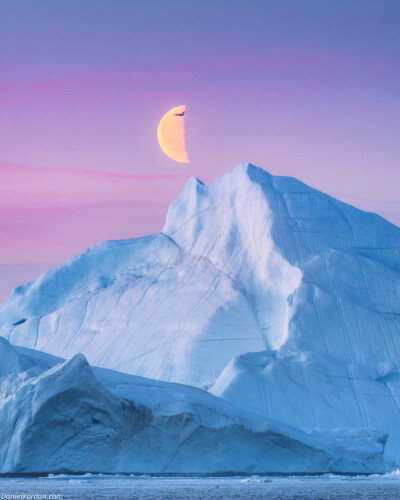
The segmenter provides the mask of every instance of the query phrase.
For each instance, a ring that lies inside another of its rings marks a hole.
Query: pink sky
[[[106,239],[116,239],[159,231],[162,224],[163,212],[175,196],[183,179],[183,175],[158,174],[129,174],[80,169],[46,168],[7,164],[0,164],[0,233],[2,244],[0,248],[0,262],[58,262],[71,256],[76,252],[101,240],[103,235],[107,234]]]
[[[6,0],[0,3],[0,46],[7,49],[0,51],[0,301],[15,287],[91,245],[107,239],[128,238],[161,230],[168,206],[191,174],[208,183],[243,161],[249,161],[276,175],[289,175],[363,209],[376,211],[396,224],[400,224],[400,98],[400,41],[399,37],[400,3],[396,0],[358,0],[351,2],[302,0],[286,3],[255,0],[184,2],[177,0],[132,1],[86,0],[50,1]],[[187,147],[191,164],[181,165],[165,157],[156,141],[157,124],[166,111],[180,104],[187,104]]]

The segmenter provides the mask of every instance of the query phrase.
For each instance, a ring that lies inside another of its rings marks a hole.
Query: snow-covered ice
[[[400,462],[400,229],[376,215],[356,209],[289,177],[277,177],[249,164],[243,164],[208,186],[192,177],[169,209],[163,232],[148,237],[98,244],[29,284],[17,288],[0,308],[0,334],[14,345],[23,346],[69,359],[83,352],[90,364],[113,370],[102,377],[93,369],[102,386],[115,398],[127,398],[119,377],[140,376],[154,380],[135,385],[133,400],[154,412],[155,400],[171,415],[179,413],[193,394],[208,398],[206,414],[213,414],[221,404],[228,404],[223,414],[286,426],[342,456],[348,453],[361,465],[368,451],[376,462],[388,434],[384,457],[388,468]],[[25,373],[46,362],[39,377],[46,377],[51,363],[33,350],[25,362],[6,354],[0,372],[5,377],[8,371]],[[10,350],[4,342],[0,344],[0,355]],[[179,383],[209,390],[204,391],[170,383]],[[280,471],[286,466],[278,461]]]

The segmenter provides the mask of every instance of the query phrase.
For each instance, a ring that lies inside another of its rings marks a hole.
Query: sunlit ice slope
[[[399,357],[399,254],[400,230],[375,214],[370,214],[338,201],[292,178],[276,177],[246,163],[208,186],[192,177],[169,209],[165,226],[161,234],[130,240],[106,242],[91,248],[33,282],[16,289],[0,309],[1,333],[12,342],[67,356],[83,352],[92,363],[126,372],[197,385],[213,381],[232,358],[242,353],[285,347],[286,351],[314,351],[351,363],[367,364],[374,359],[396,362]]]

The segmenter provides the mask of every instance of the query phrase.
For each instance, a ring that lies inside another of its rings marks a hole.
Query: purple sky
[[[319,189],[365,209],[377,212],[400,225],[400,2],[396,0],[228,0],[46,0],[4,0],[0,2],[0,301],[15,287],[89,246],[105,239],[127,238],[161,230],[168,205],[191,174],[207,182],[230,170],[239,162],[250,161],[274,174],[295,176]],[[187,147],[191,164],[176,164],[162,153],[155,138],[158,121],[167,110],[182,103],[187,105]]]

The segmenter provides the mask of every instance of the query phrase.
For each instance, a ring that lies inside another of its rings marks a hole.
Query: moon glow
[[[189,163],[185,141],[185,117],[186,105],[181,105],[170,110],[164,115],[158,125],[157,136],[159,144],[163,152],[172,159],[178,162],[185,163]]]

